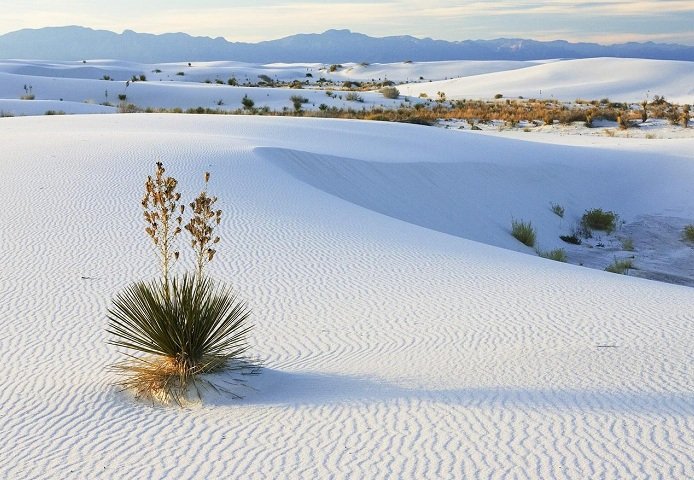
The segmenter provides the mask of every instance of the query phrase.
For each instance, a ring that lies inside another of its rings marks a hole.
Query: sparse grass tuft
[[[566,262],[567,258],[566,251],[562,248],[552,250],[548,251],[542,251],[538,249],[537,252],[540,257],[550,259],[556,261],[562,262]]]
[[[536,233],[530,222],[525,223],[521,220],[512,219],[512,228],[511,232],[514,237],[526,246],[533,247],[536,241]]]
[[[622,249],[626,251],[634,251],[634,242],[632,238],[628,237],[627,238],[623,238],[621,241],[622,245]]]
[[[624,259],[619,259],[615,258],[612,264],[608,265],[605,269],[605,271],[613,273],[628,275],[629,270],[634,268],[634,264],[633,259],[628,258]]]
[[[600,208],[595,209],[586,210],[581,219],[581,226],[587,229],[604,231],[608,233],[612,233],[616,229],[619,216],[615,213],[611,211],[604,211]]]
[[[552,212],[561,218],[563,218],[565,213],[565,211],[564,207],[559,204],[552,202],[550,204]]]

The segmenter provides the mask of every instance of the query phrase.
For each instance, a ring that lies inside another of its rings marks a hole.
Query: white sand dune
[[[646,99],[652,100],[655,95],[663,96],[670,101],[685,103],[694,103],[694,62],[611,58],[590,58],[546,63],[522,69],[496,72],[469,77],[406,85],[401,88],[403,94],[414,96],[425,93],[434,99],[439,91],[445,92],[448,98],[490,98],[499,93],[507,97],[517,97],[567,100],[572,101],[578,98],[590,100],[607,97],[613,101],[637,102]]]
[[[116,112],[116,107],[98,104],[118,105],[120,95],[125,95],[128,102],[143,108],[206,108],[233,110],[240,108],[243,95],[250,97],[258,108],[265,107],[274,110],[293,109],[291,97],[297,94],[309,100],[302,108],[315,111],[322,103],[329,107],[348,108],[396,107],[404,101],[404,96],[417,97],[423,92],[434,99],[441,90],[450,98],[490,98],[499,93],[509,97],[555,98],[564,100],[609,98],[614,101],[635,102],[661,95],[672,101],[694,103],[694,62],[663,61],[634,59],[600,58],[596,59],[528,62],[492,61],[423,62],[363,65],[354,63],[343,65],[332,73],[328,66],[319,64],[279,64],[259,65],[228,61],[220,62],[145,64],[108,60],[90,60],[86,62],[56,62],[21,60],[0,60],[0,111],[14,115],[37,115],[49,110],[60,110],[66,113],[99,113]],[[325,91],[313,88],[302,89],[249,87],[233,87],[225,84],[232,77],[240,83],[258,83],[260,74],[281,81],[297,80],[314,82],[322,77],[336,82],[340,86],[345,80],[382,82],[387,79],[398,83],[425,80],[424,82],[398,85],[403,97],[395,100],[386,99],[376,91],[359,92],[364,102],[347,101],[345,92],[337,91],[335,97],[327,96]],[[49,105],[18,100],[27,93],[28,87],[37,100],[57,102]],[[146,75],[146,82],[126,82],[133,76]]]
[[[104,115],[1,119],[0,209],[0,348],[4,365],[0,404],[0,476],[8,478],[664,478],[694,478],[694,400],[691,369],[694,338],[694,297],[691,289],[562,264],[515,252],[508,230],[511,214],[537,220],[541,243],[555,237],[556,221],[547,210],[549,200],[563,201],[571,212],[597,206],[617,209],[626,216],[666,213],[694,219],[691,179],[694,172],[693,139],[633,144],[620,139],[561,139],[565,144],[521,141],[409,125],[294,118],[169,115]],[[105,312],[113,295],[131,281],[157,275],[156,261],[143,232],[139,204],[143,181],[159,158],[180,181],[186,196],[197,192],[204,170],[212,171],[211,186],[227,216],[221,227],[223,242],[211,273],[233,283],[254,309],[253,351],[267,364],[240,401],[209,392],[204,405],[169,409],[140,404],[114,388],[106,367],[120,357],[107,343]]]

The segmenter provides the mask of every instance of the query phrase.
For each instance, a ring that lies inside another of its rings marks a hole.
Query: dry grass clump
[[[563,262],[567,262],[567,255],[565,249],[561,248],[553,249],[554,250],[544,251],[538,250],[537,252],[540,257],[545,258],[556,261]]]
[[[514,237],[526,246],[533,247],[536,241],[536,233],[530,222],[523,222],[522,220],[518,220],[512,219],[512,228],[511,232]]]
[[[213,247],[221,240],[215,233],[215,227],[221,222],[222,210],[213,208],[218,199],[206,193],[210,174],[205,172],[205,187],[190,205],[192,213],[189,221],[182,226],[185,207],[179,204],[181,196],[176,190],[178,183],[175,178],[167,176],[162,164],[158,161],[154,175],[147,178],[142,204],[146,224],[145,231],[155,246],[162,273],[161,277],[149,282],[135,282],[116,295],[108,312],[110,344],[130,351],[127,360],[114,366],[122,379],[119,383],[123,388],[133,390],[137,396],[159,401],[180,403],[186,398],[192,385],[200,395],[199,384],[215,386],[199,376],[228,368],[233,363],[249,371],[257,366],[243,357],[248,348],[246,337],[252,327],[246,324],[251,312],[229,287],[206,276],[204,271],[207,264],[214,259],[216,251]],[[195,256],[195,272],[176,276],[171,274],[173,263],[181,254],[175,247],[175,240],[185,229],[191,236],[190,244]]]
[[[634,263],[632,258],[619,259],[615,258],[612,264],[608,265],[605,269],[605,271],[613,273],[628,275],[629,270],[634,269]]]
[[[551,209],[553,213],[561,218],[563,218],[565,213],[565,208],[561,205],[557,203],[551,202],[550,205]]]

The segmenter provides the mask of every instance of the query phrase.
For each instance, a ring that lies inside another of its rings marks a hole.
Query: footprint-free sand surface
[[[694,139],[631,142],[620,138],[527,141],[409,125],[319,119],[135,114],[0,119],[0,349],[3,367],[0,394],[0,478],[431,478],[694,479],[694,293],[693,289],[540,259],[509,235],[511,217],[533,220],[542,246],[553,247],[562,226],[547,204],[560,201],[575,219],[587,208],[615,209],[630,223],[640,215],[694,219]],[[113,296],[131,281],[157,276],[156,258],[144,232],[139,203],[145,178],[161,159],[188,199],[200,190],[203,171],[211,171],[210,189],[225,212],[218,255],[209,273],[233,284],[253,309],[252,351],[266,367],[238,391],[244,399],[207,392],[202,403],[169,409],[139,402],[115,387],[107,367],[122,356],[106,343],[106,311]]]

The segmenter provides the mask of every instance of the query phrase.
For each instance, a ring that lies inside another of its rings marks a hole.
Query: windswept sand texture
[[[524,254],[508,233],[511,215],[537,221],[541,244],[555,237],[556,219],[546,205],[559,200],[573,213],[597,206],[618,210],[630,221],[640,214],[693,218],[694,139],[634,145],[623,139],[606,139],[593,146],[577,137],[550,144],[540,136],[529,142],[410,125],[290,118],[159,115],[103,115],[0,119],[0,199],[0,345],[3,367],[0,395],[0,478],[433,478],[694,479],[694,371],[694,290],[555,262]],[[205,403],[181,409],[152,407],[115,390],[106,367],[120,357],[107,343],[105,312],[113,295],[130,282],[158,274],[155,258],[145,236],[139,208],[143,181],[161,159],[189,197],[198,191],[205,169],[212,173],[210,188],[227,214],[221,226],[222,243],[210,273],[233,283],[254,309],[253,351],[267,364],[261,375],[249,378],[243,401],[208,393]]]

